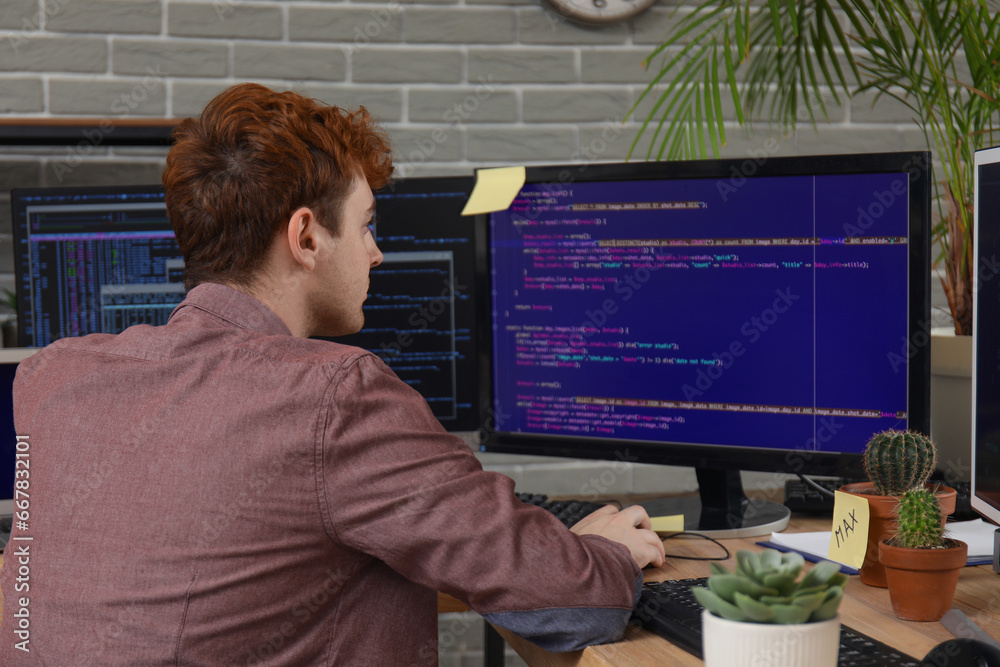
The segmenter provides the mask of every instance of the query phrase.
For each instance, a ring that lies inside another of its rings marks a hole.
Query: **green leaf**
[[[764,549],[759,556],[759,564],[758,575],[762,577],[764,573],[777,571],[781,566],[782,562],[781,558],[782,554],[774,549]]]
[[[725,145],[726,139],[723,114],[719,89],[718,56],[717,51],[713,51],[711,69],[711,86],[706,89],[706,114],[709,118],[708,127],[714,155],[718,156],[720,152],[720,145]],[[726,48],[728,51],[728,28],[727,26],[726,41]]]
[[[837,615],[838,609],[843,596],[843,589],[838,586],[830,589],[821,605],[814,610],[810,616],[810,620],[816,622],[830,619]]]
[[[778,595],[786,596],[791,594],[795,587],[796,579],[796,575],[784,572],[776,572],[762,576],[761,583],[765,586],[776,590]]]
[[[736,81],[735,65],[734,65],[731,52],[728,48],[724,50],[727,80],[729,84],[731,93],[733,99],[735,110],[739,124],[743,125],[745,121],[739,92]]]
[[[774,622],[780,624],[794,624],[807,622],[814,612],[796,605],[776,605],[771,608],[774,610]]]
[[[805,560],[803,556],[797,552],[791,551],[782,554],[782,567],[785,572],[791,573],[797,576],[801,571],[805,564]]]
[[[736,593],[757,597],[764,595],[778,595],[779,591],[775,588],[763,586],[756,582],[741,575],[735,574],[716,575],[709,578],[708,586],[711,591],[720,597],[730,602],[734,602]]]
[[[732,574],[730,570],[720,563],[715,561],[710,561],[709,563],[710,575],[725,575]]]
[[[847,583],[849,579],[848,575],[841,572],[839,572],[828,580],[828,585],[832,587],[835,586],[844,587]]]
[[[759,598],[759,601],[765,604],[772,605],[791,605],[794,599],[790,596],[776,596],[764,595]]]
[[[837,563],[830,561],[821,561],[814,566],[805,576],[799,584],[800,588],[806,588],[814,586],[827,584],[833,577],[839,573],[841,566]]]
[[[797,596],[793,598],[791,604],[808,610],[810,614],[826,601],[826,591],[821,592],[816,592],[806,595]]]
[[[704,152],[705,142],[704,130],[705,120],[705,115],[702,106],[702,95],[697,93],[707,92],[700,85],[696,88],[695,109],[695,122],[694,122],[697,138],[696,142],[692,138],[692,146],[691,155],[697,154],[701,159],[706,157]]]
[[[791,594],[791,598],[799,597],[812,594],[818,592],[824,592],[829,589],[828,585],[824,584],[822,585],[818,585],[805,588],[799,587]]]
[[[723,618],[736,621],[746,621],[747,617],[746,613],[736,606],[724,600],[706,588],[698,586],[691,589],[698,602],[712,613]]]
[[[742,550],[737,552],[736,557],[738,570],[742,572],[753,579],[757,579],[758,561],[758,557],[756,553],[748,550]]]
[[[738,11],[734,24],[735,37],[738,51],[740,55],[740,62],[746,56],[748,48],[744,22]],[[727,24],[726,33],[727,43],[729,37]]]
[[[796,5],[796,0],[786,0],[786,5],[788,9],[789,22],[790,22],[793,32],[796,37],[799,35],[799,24]]]
[[[783,38],[780,12],[778,0],[768,0],[768,3],[774,34],[775,43],[779,48],[783,46]]]
[[[754,599],[742,593],[736,593],[735,602],[738,608],[745,613],[749,621],[760,623],[770,623],[775,617],[775,612],[773,608]]]

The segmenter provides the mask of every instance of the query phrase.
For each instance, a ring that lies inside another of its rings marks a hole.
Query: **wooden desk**
[[[528,664],[534,666],[670,667],[700,666],[702,661],[654,634],[637,627],[629,627],[622,641],[593,647],[570,653],[549,653],[503,629],[497,628],[500,634]],[[918,623],[897,620],[892,612],[887,590],[863,585],[858,577],[853,576],[848,583],[840,610],[842,621],[857,630],[895,647],[916,658],[921,658],[936,644],[953,636],[939,623]],[[990,566],[967,567],[961,573],[953,606],[961,610],[995,639],[1000,640],[1000,575],[995,574]],[[669,559],[664,567],[644,571],[646,581],[708,576],[707,562]],[[717,555],[718,548],[705,540],[671,539],[664,542],[667,552],[701,557]],[[829,530],[830,519],[793,517],[787,531],[796,532]],[[439,612],[464,611],[468,607],[449,596],[440,595]],[[724,540],[732,555],[740,548],[760,549],[753,544],[760,538]],[[733,568],[732,558],[724,564]]]
[[[534,666],[628,666],[632,667],[695,666],[703,664],[701,660],[652,633],[637,627],[629,627],[623,641],[588,648],[582,651],[567,653],[549,653],[503,629],[497,630],[528,664]],[[868,587],[855,575],[848,582],[840,609],[842,622],[861,632],[895,647],[920,660],[934,645],[954,636],[938,622],[924,623],[900,621],[893,615],[887,589]],[[995,574],[990,566],[967,567],[961,573],[953,606],[961,610],[993,637],[1000,640],[1000,575]],[[669,558],[664,568],[646,570],[644,576],[646,581],[708,576],[708,563]],[[703,540],[670,539],[665,542],[666,552],[698,556],[715,556],[719,548]],[[787,531],[796,532],[830,530],[830,519],[793,517]],[[743,548],[761,549],[753,544],[762,538],[743,538],[723,541],[732,554]],[[724,563],[732,570],[734,557]]]

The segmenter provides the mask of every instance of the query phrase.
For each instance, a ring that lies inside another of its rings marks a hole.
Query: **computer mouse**
[[[926,655],[921,663],[921,667],[1000,667],[1000,648],[990,643],[976,639],[962,638],[954,638],[942,642],[936,646]]]

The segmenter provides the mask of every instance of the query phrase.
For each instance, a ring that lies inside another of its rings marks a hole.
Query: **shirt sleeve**
[[[576,536],[547,511],[520,502],[513,493],[513,481],[502,474],[485,472],[467,445],[442,429],[422,397],[400,380],[375,356],[363,356],[332,384],[327,403],[328,412],[318,445],[321,493],[328,533],[335,541],[379,559],[417,584],[454,595],[492,622],[555,652],[620,639],[640,591],[642,574],[626,547],[598,536]]]

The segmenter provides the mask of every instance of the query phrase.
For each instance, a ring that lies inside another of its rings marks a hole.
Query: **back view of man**
[[[465,444],[444,432],[420,396],[394,376],[377,357],[360,349],[307,338],[352,333],[362,326],[369,270],[383,258],[371,234],[374,194],[392,175],[389,144],[365,111],[349,112],[247,83],[226,91],[178,128],[164,174],[168,212],[185,260],[187,297],[165,325],[58,341],[21,364],[15,386],[15,427],[30,450],[30,522],[13,532],[3,569],[4,619],[0,640],[0,663],[63,665],[233,665],[436,664],[436,590],[453,593],[489,619],[555,651],[618,638],[633,606],[643,565],[663,563],[663,549],[641,508],[603,509],[568,531],[549,514],[516,501],[509,478],[484,472]],[[31,612],[22,635],[12,613],[22,607]],[[30,575],[19,576],[18,547],[25,549]]]

